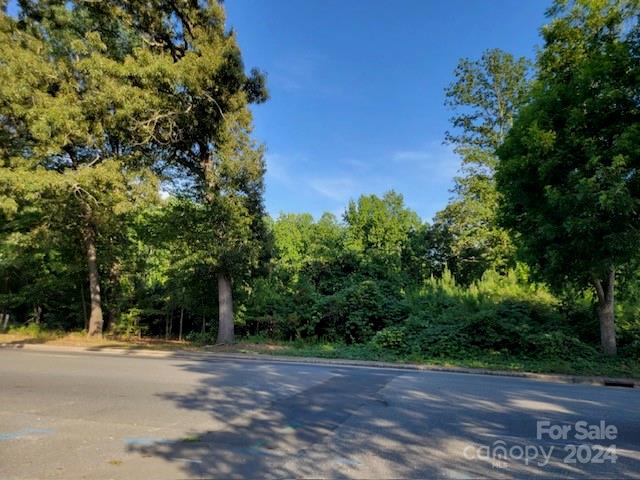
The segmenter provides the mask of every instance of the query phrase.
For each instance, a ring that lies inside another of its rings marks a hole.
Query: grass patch
[[[349,345],[330,343],[306,344],[298,344],[294,342],[281,349],[277,354],[290,356],[377,361],[426,364],[450,367],[460,367],[523,372],[597,376],[640,378],[640,363],[629,359],[619,358],[612,359],[603,356],[599,356],[590,360],[578,359],[571,361],[559,359],[542,359],[520,358],[507,356],[500,353],[489,353],[462,358],[456,357],[434,357],[411,355],[402,355],[371,347],[370,345]]]
[[[65,332],[58,330],[44,329],[39,324],[31,323],[32,324],[17,326],[10,326],[7,334],[15,336],[28,338],[33,340],[48,341],[56,339],[65,336]]]

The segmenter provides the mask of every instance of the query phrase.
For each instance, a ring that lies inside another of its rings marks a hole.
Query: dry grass
[[[51,333],[35,336],[17,333],[0,334],[0,344],[43,344],[57,346],[94,347],[111,348],[166,350],[177,350],[202,351],[224,353],[260,353],[271,354],[276,353],[285,348],[281,345],[265,343],[261,344],[240,342],[233,345],[220,345],[198,346],[185,341],[169,340],[154,338],[122,338],[107,336],[100,338],[93,338],[79,332],[60,334]]]

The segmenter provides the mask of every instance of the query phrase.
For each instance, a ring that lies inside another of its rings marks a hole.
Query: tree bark
[[[233,306],[231,279],[224,273],[220,272],[217,274],[218,288],[219,324],[217,339],[217,344],[229,344],[234,343],[234,329]],[[207,144],[203,142],[199,143],[200,151],[202,178],[204,186],[204,195],[206,202],[212,203],[214,199],[214,193],[217,189],[213,171],[214,167],[213,157]]]
[[[165,340],[168,340],[168,315],[165,315]]]
[[[103,325],[103,315],[101,301],[100,285],[96,249],[95,234],[91,226],[87,226],[83,231],[89,277],[90,303],[90,311],[88,336],[97,336],[102,335]]]
[[[40,305],[36,305],[33,309],[32,320],[35,324],[39,325],[41,321],[42,313],[42,308]]]
[[[231,281],[229,277],[222,273],[218,273],[217,277],[218,281],[218,293],[219,315],[219,324],[217,340],[217,344],[226,344],[234,342],[234,330],[233,307]]]
[[[119,262],[115,261],[111,266],[109,270],[107,291],[105,296],[110,306],[108,310],[108,314],[104,320],[103,327],[103,331],[109,331],[115,325],[120,314],[117,298],[118,285],[120,281],[121,271],[122,268]]]
[[[600,326],[601,344],[603,352],[608,356],[615,356],[617,353],[614,306],[615,308],[614,295],[615,273],[613,267],[609,272],[606,280],[595,279],[594,284],[596,289],[598,300],[598,304],[597,309]]]
[[[88,331],[89,323],[89,319],[87,314],[87,310],[85,294],[84,286],[84,282],[83,280],[80,284],[81,288],[81,299],[82,301],[83,319],[84,330]]]

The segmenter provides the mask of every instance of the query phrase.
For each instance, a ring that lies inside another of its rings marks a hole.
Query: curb
[[[24,343],[1,343],[0,348],[62,353],[66,352],[73,353],[114,355],[143,358],[180,358],[209,361],[222,360],[236,360],[284,363],[309,364],[323,366],[338,366],[417,371],[468,374],[519,378],[556,383],[626,387],[631,388],[640,387],[640,379],[607,377],[599,376],[585,376],[508,371],[461,367],[451,367],[428,364],[399,363],[376,361],[337,359],[331,359],[315,357],[282,356],[266,354],[244,353],[222,353],[179,350],[156,350],[139,348],[99,347],[54,346]]]

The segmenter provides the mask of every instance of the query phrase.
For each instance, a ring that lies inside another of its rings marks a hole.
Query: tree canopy
[[[612,2],[592,1],[558,2],[550,11],[551,21],[543,30],[545,45],[538,57],[536,79],[531,94],[499,152],[498,185],[503,194],[502,213],[505,225],[517,232],[523,258],[551,284],[560,288],[570,282],[579,286],[594,285],[599,299],[603,348],[612,355],[616,350],[613,320],[613,293],[615,272],[637,257],[638,230],[640,139],[640,64],[638,60],[640,3],[620,0]]]
[[[466,58],[461,59],[454,72],[454,80],[445,91],[445,105],[454,111],[451,120],[453,129],[446,133],[446,140],[460,157],[462,166],[459,174],[455,179],[452,201],[441,211],[437,213],[433,227],[433,236],[442,242],[448,268],[462,281],[466,283],[479,279],[487,268],[505,270],[514,265],[513,247],[509,235],[497,222],[496,213],[500,194],[495,189],[494,173],[497,162],[496,150],[502,143],[513,122],[514,117],[527,95],[529,82],[528,74],[529,64],[525,58],[515,58],[508,53],[495,48],[484,52],[480,59],[474,61]]]

